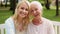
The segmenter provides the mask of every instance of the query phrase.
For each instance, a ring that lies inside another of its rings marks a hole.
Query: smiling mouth
[[[35,16],[38,16],[40,14],[35,14]]]

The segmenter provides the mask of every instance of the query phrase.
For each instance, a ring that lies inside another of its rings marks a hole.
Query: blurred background
[[[43,8],[43,17],[44,17],[51,20],[56,21],[60,21],[60,0],[27,0],[30,2],[34,1],[38,1],[42,4]],[[4,23],[6,19],[13,15],[14,13],[15,8],[18,2],[23,1],[21,0],[0,0],[0,24]]]

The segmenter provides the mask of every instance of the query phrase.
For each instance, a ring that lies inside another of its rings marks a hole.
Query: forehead
[[[33,8],[38,8],[40,7],[36,4],[31,4],[30,7]]]
[[[24,2],[19,5],[21,7],[30,7],[27,5],[28,4]]]

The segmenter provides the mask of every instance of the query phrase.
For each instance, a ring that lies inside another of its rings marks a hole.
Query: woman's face
[[[28,14],[28,5],[26,3],[22,3],[18,8],[18,15],[23,18],[27,16]]]
[[[34,4],[31,4],[30,7],[30,11],[31,13],[34,17],[42,15],[41,14],[40,6],[39,8],[38,5]]]

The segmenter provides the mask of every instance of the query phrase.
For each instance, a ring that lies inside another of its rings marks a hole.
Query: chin
[[[27,16],[22,16],[20,17],[25,18]]]
[[[37,16],[36,14],[35,16]]]

